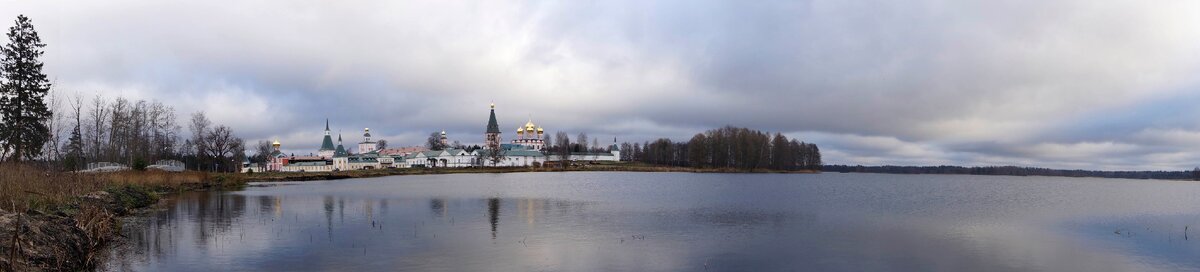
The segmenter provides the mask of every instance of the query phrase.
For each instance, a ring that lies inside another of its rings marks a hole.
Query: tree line
[[[608,148],[599,144],[598,138],[591,138],[586,132],[582,132],[576,135],[576,137],[573,141],[568,133],[559,131],[555,133],[554,137],[545,136],[543,139],[547,153],[559,155],[573,153],[584,153],[589,152],[593,153],[604,152],[610,152]],[[592,142],[589,144],[589,138]]]
[[[620,145],[622,161],[638,161],[651,164],[705,168],[760,169],[783,170],[820,170],[821,162],[820,151],[816,144],[807,143],[794,139],[789,139],[780,133],[772,134],[752,129],[727,126],[696,134],[688,142],[675,142],[667,138],[663,138],[643,143],[623,143]]]
[[[61,110],[63,100],[52,94],[51,85],[42,71],[41,49],[47,45],[42,43],[29,18],[19,15],[8,33],[9,43],[4,46],[0,63],[0,158],[6,161],[40,161],[48,167],[64,170],[79,170],[94,162],[115,162],[137,168],[161,159],[173,159],[185,161],[189,169],[221,171],[237,171],[244,156],[244,142],[227,126],[212,124],[202,112],[193,113],[190,126],[192,134],[190,138],[181,135],[174,108],[159,102],[142,100],[132,101],[120,97],[110,100],[98,95],[88,100],[77,94],[67,99],[67,111]]]
[[[180,160],[188,169],[212,171],[238,171],[245,154],[245,142],[234,134],[231,127],[212,123],[204,112],[194,112],[188,122],[189,134],[182,134],[174,108],[157,101],[133,101],[120,97],[110,100],[98,95],[91,98],[87,104],[81,96],[77,95],[69,100],[66,120],[51,118],[54,125],[45,157],[47,161],[56,162],[65,170],[83,170],[88,163],[101,162],[121,163],[134,168],[140,168],[159,160]],[[60,135],[67,138],[60,140]]]
[[[122,98],[107,100],[100,96],[96,96],[86,102],[81,96],[77,95],[69,100],[67,122],[51,119],[56,126],[51,135],[63,135],[62,130],[67,128],[65,143],[59,144],[60,148],[49,150],[50,160],[60,159],[65,169],[77,170],[92,162],[117,162],[132,166],[158,160],[178,157],[179,129],[173,108],[159,102],[142,100],[132,101]],[[58,142],[58,137],[53,137],[52,142]]]

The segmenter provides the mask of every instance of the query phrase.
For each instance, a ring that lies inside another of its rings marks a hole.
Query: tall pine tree
[[[16,20],[16,25],[10,28],[8,33],[9,43],[3,47],[3,57],[0,61],[0,70],[4,79],[0,86],[0,116],[3,121],[0,125],[0,146],[6,154],[10,152],[12,161],[29,160],[39,157],[44,144],[49,140],[50,132],[45,122],[52,115],[44,100],[50,88],[50,84],[42,70],[43,65],[38,59],[44,52],[40,49],[46,46],[41,41],[29,18],[19,14]]]

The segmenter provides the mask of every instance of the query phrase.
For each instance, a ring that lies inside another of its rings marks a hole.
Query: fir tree
[[[10,28],[8,33],[9,43],[2,49],[3,57],[0,61],[0,67],[4,80],[0,86],[0,115],[3,121],[0,125],[0,141],[5,153],[11,152],[11,161],[32,160],[40,155],[42,146],[49,140],[50,132],[45,121],[52,115],[44,100],[50,88],[50,84],[42,70],[43,65],[38,59],[44,52],[40,49],[46,46],[41,41],[29,18],[19,15],[15,21],[16,25]]]
[[[80,125],[76,125],[72,130],[67,145],[67,155],[64,164],[69,170],[78,170],[82,168],[84,163],[83,156],[83,142]]]

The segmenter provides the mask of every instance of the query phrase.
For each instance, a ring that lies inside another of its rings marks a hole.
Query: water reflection
[[[500,205],[500,198],[489,198],[487,201],[488,218],[490,223],[492,240],[497,237],[497,229],[499,221]]]
[[[1200,242],[1183,238],[1182,225],[1199,226],[1197,194],[1200,186],[1141,184],[1137,188],[1120,183],[1089,187],[1074,180],[1047,179],[1035,184],[1013,179],[956,180],[937,177],[871,175],[713,175],[617,173],[541,173],[554,182],[536,182],[525,174],[392,177],[385,181],[353,180],[251,188],[241,192],[185,193],[173,199],[167,209],[126,225],[122,231],[130,242],[116,250],[107,266],[111,270],[157,271],[270,270],[336,271],[359,270],[488,271],[667,271],[690,270],[738,271],[808,270],[1029,271],[1195,270],[1200,264],[1192,256],[1200,251]],[[1111,234],[1118,228],[1137,230],[1129,237]],[[795,177],[833,180],[790,180]]]
[[[440,217],[444,217],[446,214],[445,201],[447,200],[440,198],[435,198],[430,201],[430,208],[435,216]]]
[[[332,196],[323,196],[324,208],[324,213],[326,220],[325,224],[327,237],[328,241],[332,241],[333,231],[332,221],[333,215],[334,204],[334,200]]]

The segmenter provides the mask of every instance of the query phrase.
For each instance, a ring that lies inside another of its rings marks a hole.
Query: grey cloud
[[[202,110],[251,139],[282,138],[298,151],[316,148],[325,117],[348,135],[368,126],[397,145],[420,144],[424,134],[445,129],[465,143],[479,142],[489,102],[496,102],[502,127],[515,127],[530,118],[552,131],[584,132],[636,142],[664,136],[684,141],[697,131],[729,124],[787,133],[821,145],[834,163],[1053,165],[1080,168],[1178,168],[1194,162],[1196,152],[1175,150],[1198,142],[1200,111],[1182,109],[1200,99],[1194,92],[1200,34],[1193,14],[1200,4],[1180,0],[1148,5],[1140,1],[811,1],[754,1],[449,2],[441,1],[393,1],[342,3],[315,1],[263,2],[229,1],[182,2],[124,1],[103,3],[15,2],[0,10],[0,19],[30,14],[47,44],[47,69],[61,90],[167,101],[183,113]]]

